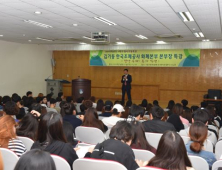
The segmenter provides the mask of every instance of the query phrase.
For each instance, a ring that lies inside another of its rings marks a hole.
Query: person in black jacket
[[[164,110],[161,108],[157,106],[154,106],[151,111],[150,116],[150,118],[151,120],[146,121],[142,123],[144,127],[145,132],[146,132],[163,133],[168,130],[175,131],[176,131],[176,130],[172,124],[167,122],[165,122],[161,120],[164,116]]]
[[[127,92],[127,96],[129,101],[131,101],[131,88],[132,76],[128,74],[128,69],[124,69],[124,74],[121,79],[122,87],[122,104],[124,104],[125,100],[125,92]]]
[[[111,130],[110,135],[110,139],[106,140],[103,142],[95,146],[94,150],[90,150],[86,155],[85,157],[87,157],[99,159],[111,160],[116,161],[120,163],[125,166],[128,170],[135,170],[139,167],[138,163],[141,165],[141,163],[135,161],[135,156],[132,149],[130,147],[134,134],[131,124],[126,121],[119,121]]]
[[[37,136],[37,140],[30,149],[40,149],[59,156],[63,157],[69,164],[72,170],[72,165],[74,161],[74,160],[78,159],[78,157],[75,151],[71,145],[72,144],[67,143],[66,139],[64,135],[62,124],[62,118],[60,114],[53,112],[49,112],[42,117],[39,123],[38,131]]]

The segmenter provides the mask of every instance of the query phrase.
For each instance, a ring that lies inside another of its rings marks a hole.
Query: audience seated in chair
[[[59,156],[63,157],[69,164],[71,168],[74,161],[75,160],[79,158],[71,145],[72,144],[67,143],[63,130],[62,119],[61,115],[57,113],[53,112],[50,112],[46,114],[40,119],[37,136],[37,140],[33,145],[31,149],[40,149]]]
[[[162,121],[161,119],[163,118],[164,114],[164,110],[162,108],[155,106],[152,108],[150,115],[150,118],[151,120],[146,121],[142,123],[144,127],[145,132],[146,132],[163,133],[168,130],[176,131],[176,130],[172,124],[167,122]]]
[[[105,132],[109,129],[108,128],[102,121],[98,119],[98,115],[96,111],[96,109],[95,109],[91,107],[92,108],[88,108],[85,113],[84,115],[80,115],[80,119],[81,119],[83,123],[82,122],[82,126],[90,127],[94,127],[99,129],[103,132]]]
[[[56,104],[56,100],[53,98],[51,98],[50,101],[50,107],[45,109],[47,109],[47,112],[54,112],[58,113],[58,112],[55,108]]]
[[[5,148],[7,148],[11,150],[16,153],[19,157],[26,152],[26,149],[22,141],[18,139],[17,138],[15,131],[15,126],[16,124],[14,119],[9,115],[5,115],[1,117],[0,118],[0,147]]]
[[[199,121],[205,124],[206,127],[208,124],[208,119],[209,119],[207,110],[205,109],[199,109],[193,113],[193,117],[192,121],[193,123]],[[215,145],[217,141],[217,139],[214,133],[208,130],[208,134],[207,139],[208,139]],[[182,136],[189,136],[189,128],[182,130],[178,133]]]
[[[129,121],[134,120],[139,120],[137,121],[142,120],[143,120],[143,117],[145,113],[145,109],[142,107],[135,104],[133,104],[130,109],[129,111],[129,115],[127,120]]]
[[[167,109],[168,116],[169,116],[174,113],[172,111],[174,104],[175,106],[175,104],[174,100],[170,100],[168,103],[168,105],[166,109]]]
[[[216,159],[215,155],[211,152],[207,151],[204,150],[203,145],[203,144],[207,138],[208,132],[208,130],[205,124],[201,122],[197,121],[193,123],[189,129],[189,134],[191,141],[190,141],[186,144],[186,148],[189,155],[199,156],[206,160],[208,163],[210,168],[210,170],[213,164],[216,160]]]
[[[55,164],[52,158],[48,152],[45,152],[41,150],[37,149],[34,149],[26,153],[20,158],[15,167],[14,170],[54,170],[56,169]]]
[[[103,113],[104,111],[104,101],[101,99],[100,98],[97,102],[96,111],[97,109],[97,114],[99,115]]]
[[[135,160],[135,157],[133,152],[131,148],[130,149],[131,142],[133,138],[134,133],[131,124],[126,121],[119,121],[111,130],[110,135],[110,139],[106,140],[103,142],[99,144],[97,144],[93,150],[91,148],[89,151],[86,155],[86,157],[101,159],[112,160],[116,161],[122,164],[129,170],[136,170],[139,166]]]
[[[142,123],[138,121],[132,121],[131,123],[134,133],[134,138],[132,139],[131,148],[136,149],[141,149],[150,151],[155,154],[156,153],[156,149],[150,145],[146,139],[145,134],[145,133]]]
[[[184,99],[181,101],[182,107],[183,105],[183,110],[189,109],[189,107],[187,107],[188,103],[188,100]]]
[[[119,117],[121,117],[121,114],[124,110],[122,105],[118,104],[117,104],[115,105],[114,106],[112,111],[112,115],[113,116],[102,119],[103,123],[107,126],[114,126],[118,121],[123,120],[125,119]]]
[[[184,127],[183,123],[186,123],[187,125],[189,124],[188,120],[185,119],[181,116],[183,112],[183,108],[181,104],[178,103],[174,105],[173,110],[173,114],[171,114],[171,117],[170,115],[167,121],[168,122],[174,125],[174,126],[177,131],[178,132],[183,129],[184,129]]]
[[[104,117],[108,117],[112,116],[112,112],[113,102],[109,100],[107,100],[104,105],[104,109],[105,111],[101,114],[98,115]]]
[[[166,131],[162,136],[158,145],[157,151],[156,152],[156,156],[151,159],[148,164],[148,166],[152,166],[165,169],[172,170],[184,170],[193,169],[190,161],[188,157],[187,153],[183,140],[179,134],[178,134],[174,131]]]
[[[74,136],[75,132],[71,123],[70,122],[64,121],[63,124],[63,131],[66,138],[67,142],[73,146],[74,149],[78,143],[78,141],[74,140]]]

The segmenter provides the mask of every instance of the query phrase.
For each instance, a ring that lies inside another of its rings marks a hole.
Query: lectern
[[[80,78],[72,80],[72,96],[75,102],[78,98],[83,97],[86,99],[89,99],[91,96],[91,80],[85,79],[81,79]]]
[[[66,84],[70,83],[69,81],[61,79],[45,79],[45,80],[47,83],[47,94],[52,94],[52,98],[56,98],[58,97],[58,93],[63,91],[63,87],[62,84]]]

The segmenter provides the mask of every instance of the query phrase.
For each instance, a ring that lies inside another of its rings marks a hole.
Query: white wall
[[[15,92],[22,96],[28,91],[32,91],[34,96],[37,96],[41,92],[46,95],[46,82],[43,80],[48,77],[52,74],[51,62],[52,52],[48,50],[42,45],[23,44],[1,41],[0,42],[0,95],[2,96],[6,95],[10,95]]]

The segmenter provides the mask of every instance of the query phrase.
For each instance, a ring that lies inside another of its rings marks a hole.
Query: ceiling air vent
[[[180,35],[176,34],[161,34],[163,35],[159,35],[155,36],[155,37],[163,39],[173,39],[184,38]]]

